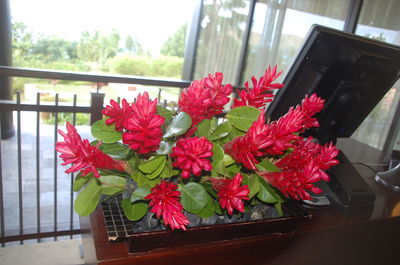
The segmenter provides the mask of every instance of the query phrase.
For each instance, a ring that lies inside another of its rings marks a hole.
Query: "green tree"
[[[83,32],[80,40],[77,46],[77,54],[79,59],[90,62],[95,62],[103,64],[110,58],[114,57],[118,52],[118,44],[120,40],[120,35],[116,30],[112,30],[110,34],[104,35],[97,31],[91,33],[87,31]]]
[[[162,45],[160,53],[163,55],[170,56],[174,56],[182,58],[184,57],[185,41],[186,38],[187,24],[184,24],[171,36],[167,39],[165,43]]]
[[[14,65],[20,65],[21,61],[25,58],[26,60],[29,56],[30,50],[33,43],[33,36],[32,32],[28,29],[27,25],[22,22],[16,22],[12,24],[12,47],[13,59]]]
[[[145,55],[146,53],[144,48],[137,38],[134,37],[130,35],[129,34],[125,40],[125,46],[124,50],[129,53],[136,55]]]
[[[43,37],[37,40],[36,42],[32,44],[31,49],[31,55],[35,56],[45,62],[55,61],[72,60],[77,59],[77,53],[76,51],[77,47],[77,43],[53,36],[48,37]]]

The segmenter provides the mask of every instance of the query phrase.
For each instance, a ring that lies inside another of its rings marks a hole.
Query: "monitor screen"
[[[317,117],[321,126],[308,132],[323,143],[336,140],[341,137],[350,137],[370,112],[392,86],[400,76],[400,47],[318,25],[314,25],[310,30],[304,43],[283,82],[285,86],[277,92],[274,100],[268,108],[266,114],[271,120],[275,120],[286,113],[290,107],[299,104],[305,95],[314,93],[325,99],[325,107]]]

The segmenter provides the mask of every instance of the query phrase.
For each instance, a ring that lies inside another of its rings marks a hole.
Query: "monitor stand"
[[[326,182],[320,182],[316,185],[325,192],[322,194],[312,196],[312,199],[308,201],[303,201],[304,205],[310,207],[318,207],[331,205],[337,208],[346,216],[359,216],[369,218],[372,213],[375,198],[375,194],[351,163],[347,157],[340,150],[337,159],[339,160],[339,164],[326,171],[330,177],[330,181]]]

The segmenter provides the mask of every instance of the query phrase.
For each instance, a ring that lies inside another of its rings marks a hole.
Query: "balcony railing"
[[[10,143],[3,147],[0,141],[0,242],[3,247],[7,242],[18,241],[23,244],[24,240],[35,239],[39,242],[43,238],[54,237],[55,241],[60,236],[72,236],[80,233],[80,229],[74,226],[73,201],[74,197],[73,186],[74,174],[68,175],[70,184],[68,192],[69,207],[60,208],[58,204],[60,200],[59,193],[62,184],[58,182],[62,180],[65,185],[65,178],[61,180],[59,161],[54,146],[58,140],[57,135],[59,113],[72,113],[71,123],[75,125],[77,113],[89,113],[91,123],[102,118],[101,111],[104,105],[104,94],[99,93],[100,83],[120,83],[146,85],[162,87],[173,87],[181,89],[190,85],[189,81],[147,78],[117,75],[101,75],[88,73],[42,70],[0,66],[0,76],[48,79],[53,80],[64,80],[92,82],[97,83],[97,91],[91,94],[90,106],[77,106],[77,96],[74,95],[72,105],[60,104],[58,93],[56,94],[54,104],[48,105],[41,103],[39,92],[34,104],[28,104],[21,102],[21,96],[18,92],[16,101],[8,100],[0,100],[0,112],[14,112],[16,118],[14,122],[16,129],[16,135],[11,143],[17,145],[11,148],[16,154],[16,162],[6,148],[10,148]],[[36,229],[25,230],[26,218],[24,211],[24,183],[26,170],[30,171],[35,182],[34,198],[30,197],[29,205],[34,205],[36,215]],[[34,166],[26,168],[23,147],[27,138],[23,136],[21,113],[34,112],[36,121],[29,122],[36,125],[29,129],[31,137],[30,141],[34,148],[34,156],[29,158]],[[43,172],[51,172],[53,194],[52,198],[53,216],[41,216],[41,203],[42,181],[44,177]],[[54,133],[53,140],[42,136],[40,114],[45,112],[54,114],[54,123],[51,127]],[[14,230],[7,230],[6,221],[7,209],[18,217],[13,222]],[[17,184],[14,201],[8,198],[10,187],[6,186],[11,182],[4,180],[12,178]],[[60,211],[69,215],[69,227],[59,228],[59,215]],[[44,169],[45,164],[42,160],[42,151],[51,152],[53,164]],[[53,218],[53,225],[50,229],[47,225],[45,230],[42,225],[44,218]],[[51,150],[42,150],[49,147],[42,141],[52,141]],[[15,176],[5,176],[5,171],[9,174],[15,174]],[[5,204],[11,201],[11,205]]]

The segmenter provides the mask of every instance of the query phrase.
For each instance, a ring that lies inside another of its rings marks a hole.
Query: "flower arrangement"
[[[305,138],[301,136],[308,128],[320,126],[314,115],[323,110],[324,100],[315,95],[306,96],[300,105],[291,108],[288,113],[276,121],[268,121],[262,108],[273,99],[272,90],[282,88],[282,84],[274,82],[281,74],[276,67],[267,69],[261,78],[252,77],[252,85],[245,83],[245,89],[238,91],[231,110],[223,115],[224,106],[230,101],[233,86],[223,83],[223,73],[210,74],[201,80],[192,82],[180,95],[178,112],[158,106],[156,100],[151,100],[147,92],[140,94],[134,102],[130,103],[123,99],[120,104],[112,100],[102,112],[105,118],[94,123],[91,128],[92,135],[97,141],[82,140],[75,127],[66,123],[67,132],[59,131],[65,142],[58,142],[56,146],[64,165],[72,164],[67,173],[78,172],[74,184],[74,190],[79,191],[74,204],[75,212],[84,216],[93,212],[101,199],[123,194],[121,206],[128,219],[138,221],[149,212],[154,213],[167,228],[185,230],[189,223],[187,212],[205,218],[217,214],[231,215],[236,212],[243,213],[253,205],[260,204],[274,205],[278,212],[282,214],[281,204],[288,198],[299,200],[311,199],[309,192],[320,193],[320,189],[314,186],[314,182],[330,180],[325,170],[338,163],[335,158],[339,152],[332,144],[320,145],[311,137]]]

